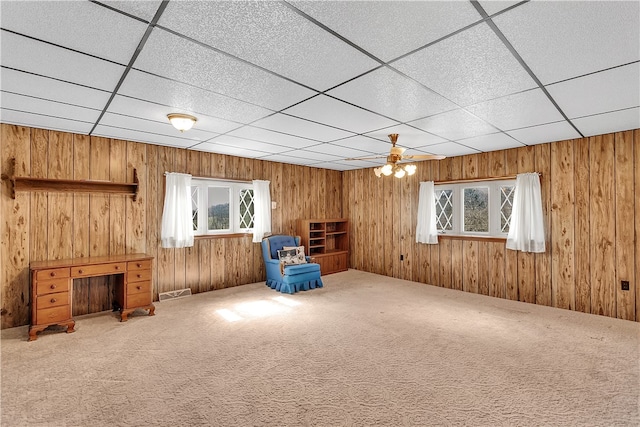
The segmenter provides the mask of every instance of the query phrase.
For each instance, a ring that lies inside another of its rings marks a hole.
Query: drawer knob
[[[79,274],[83,274],[83,270],[81,269],[79,269],[78,272]]]
[[[141,286],[137,286],[136,288],[137,290],[141,290]]]
[[[141,265],[142,264],[138,263],[136,264],[139,269],[141,266]]]
[[[50,302],[53,303],[55,303],[57,301],[56,298],[51,298]]]
[[[56,275],[56,273],[55,272],[51,272],[50,275],[51,277],[55,277]]]
[[[137,274],[137,277],[140,278],[141,278],[141,274]]]
[[[115,266],[115,270],[119,270],[120,267],[119,266]]]
[[[50,289],[56,289],[57,286],[55,284],[51,284],[50,287]]]

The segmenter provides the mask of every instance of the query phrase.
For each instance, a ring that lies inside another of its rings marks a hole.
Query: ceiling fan
[[[427,160],[441,160],[447,157],[446,156],[440,155],[422,154],[412,155],[403,155],[406,149],[401,147],[397,147],[396,145],[399,134],[389,134],[388,136],[392,144],[390,152],[387,156],[381,155],[371,157],[351,158],[345,160],[369,160],[373,159],[386,158],[387,162],[385,165],[374,169],[374,173],[379,177],[382,175],[388,176],[392,174],[398,178],[402,178],[405,174],[412,175],[416,172],[416,166],[411,164],[401,165],[397,163],[406,160],[414,160],[418,161]]]

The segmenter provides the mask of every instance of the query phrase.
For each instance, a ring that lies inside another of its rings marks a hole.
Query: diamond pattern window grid
[[[240,220],[240,228],[253,228],[254,218],[254,199],[253,190],[245,190],[240,190],[240,204],[239,208]]]
[[[515,186],[501,186],[500,189],[501,205],[500,209],[501,219],[501,232],[505,233],[509,233],[509,228],[511,217],[513,204],[514,190]]]
[[[453,194],[453,190],[442,190],[435,193],[436,199],[436,209],[437,229],[440,231],[449,231],[453,229],[453,201],[452,203]]]
[[[199,192],[198,191],[198,187],[196,186],[192,186],[191,189],[192,212],[193,231],[197,231],[198,229],[198,202],[199,204],[198,196]]]

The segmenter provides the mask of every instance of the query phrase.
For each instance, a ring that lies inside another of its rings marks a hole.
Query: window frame
[[[452,230],[444,230],[438,229],[438,236],[445,236],[495,238],[507,238],[508,232],[502,232],[501,227],[501,214],[502,210],[501,201],[501,187],[507,186],[515,188],[516,179],[502,179],[498,180],[480,180],[476,181],[472,180],[454,183],[445,183],[441,184],[435,183],[434,188],[434,196],[437,203],[439,192],[445,190],[451,190],[453,193],[451,198],[452,202]],[[464,231],[464,188],[488,188],[488,232]]]
[[[216,237],[243,234],[253,234],[253,227],[245,228],[240,227],[240,216],[241,191],[246,190],[254,191],[253,183],[249,181],[237,181],[211,178],[193,177],[191,183],[192,205],[193,211],[193,187],[198,189],[197,194],[198,198],[197,203],[198,208],[197,213],[197,220],[198,226],[194,230],[194,237]],[[209,196],[208,192],[209,188],[219,188],[228,189],[229,201],[229,228],[217,230],[208,230],[208,200]]]

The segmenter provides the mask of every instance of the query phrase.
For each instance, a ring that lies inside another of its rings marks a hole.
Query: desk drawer
[[[100,275],[106,275],[113,274],[124,273],[126,269],[126,265],[125,261],[120,263],[114,263],[91,265],[88,266],[72,267],[71,272],[72,277],[86,277]]]
[[[41,324],[54,323],[64,321],[71,318],[70,304],[62,306],[37,310],[37,324]]]
[[[70,268],[66,267],[65,268],[61,268],[41,270],[36,272],[36,279],[41,280],[62,278],[66,278],[70,277]]]
[[[127,282],[147,281],[151,279],[151,270],[138,270],[136,271],[131,271],[127,272]]]
[[[127,267],[129,271],[150,269],[152,263],[150,259],[149,260],[131,261],[127,263]]]
[[[147,293],[140,293],[127,296],[127,308],[143,307],[151,304],[151,299],[152,299],[151,295],[148,291]]]
[[[151,282],[149,281],[145,281],[141,282],[137,282],[129,283],[127,285],[127,295],[132,295],[136,294],[145,293],[150,294],[151,290]]]
[[[70,285],[70,278],[59,278],[61,279],[43,280],[38,280],[36,287],[36,292],[38,296],[44,295],[52,293],[63,292],[68,292]]]
[[[55,307],[69,304],[69,292],[59,292],[41,296],[37,297],[37,309],[39,310],[47,308]]]

